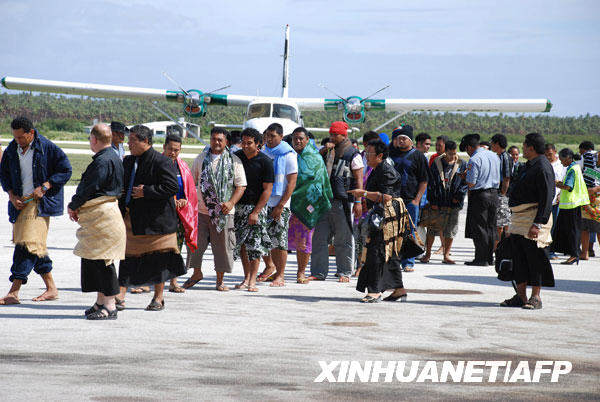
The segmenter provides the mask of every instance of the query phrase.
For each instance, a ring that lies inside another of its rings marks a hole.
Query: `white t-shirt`
[[[293,152],[288,152],[285,156],[285,170],[283,182],[283,190],[284,194],[286,189],[288,184],[287,175],[291,174],[298,173],[297,153]],[[275,207],[279,202],[283,196],[276,196],[272,194],[268,201],[267,206],[271,207]],[[291,196],[283,206],[289,209],[291,201]],[[273,160],[270,155],[266,154],[268,156]],[[275,172],[276,177],[278,172]],[[277,177],[274,178],[277,180]]]
[[[198,205],[198,210],[200,214],[208,215],[208,210],[205,204],[200,184],[200,180],[202,172],[202,167],[204,159],[207,154],[206,152],[202,152],[194,160],[192,168],[192,174],[197,191]],[[234,187],[244,187],[247,185],[245,173],[241,160],[235,155],[231,154],[233,164],[234,176]],[[215,172],[222,154],[217,155],[210,153],[210,160],[213,171]],[[228,215],[234,214],[236,208],[232,208]]]
[[[19,157],[21,176],[22,188],[23,192],[22,196],[27,196],[32,194],[34,190],[33,175],[32,165],[33,161],[33,156],[34,152],[30,143],[26,152],[22,154],[22,149],[19,145],[17,151]]]
[[[351,170],[364,169],[365,166],[362,155],[359,153],[357,153],[353,158],[351,162]]]
[[[555,177],[555,181],[562,181],[566,173],[566,167],[563,166],[559,158],[556,161],[551,163],[554,173]],[[555,204],[559,203],[560,193],[560,189],[556,187],[555,188],[555,194],[553,204]]]

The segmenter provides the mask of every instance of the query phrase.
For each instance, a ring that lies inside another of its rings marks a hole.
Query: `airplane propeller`
[[[210,95],[218,91],[232,87],[229,85],[219,88],[209,92],[204,92],[194,89],[186,90],[176,81],[165,72],[163,70],[163,75],[177,87],[183,94],[184,111],[188,116],[195,117],[200,117],[206,115],[206,105],[210,103],[211,99]]]
[[[329,102],[337,104],[337,109],[339,110],[344,109],[344,113],[343,117],[344,121],[350,124],[359,124],[364,122],[365,118],[365,110],[371,108],[380,109],[384,109],[385,105],[380,101],[369,101],[373,96],[390,87],[389,84],[364,98],[357,96],[352,96],[345,98],[339,95],[327,87],[323,84],[319,84],[319,86],[335,95],[339,100]]]

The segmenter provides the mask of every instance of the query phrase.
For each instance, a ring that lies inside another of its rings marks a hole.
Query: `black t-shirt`
[[[272,160],[268,156],[261,152],[251,159],[248,159],[242,150],[239,151],[235,152],[235,155],[239,157],[243,165],[245,172],[247,184],[246,189],[238,204],[247,205],[256,205],[258,202],[263,191],[263,183],[274,183],[274,169]]]
[[[392,157],[396,170],[400,173],[402,180],[402,197],[405,203],[413,200],[418,192],[419,183],[424,182],[428,182],[429,176],[429,168],[427,158],[419,151],[416,149],[404,152],[397,150]]]

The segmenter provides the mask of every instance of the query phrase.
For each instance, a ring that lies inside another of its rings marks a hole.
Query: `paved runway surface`
[[[295,284],[295,255],[290,256],[284,289],[261,284],[256,295],[244,291],[216,292],[211,254],[206,259],[204,280],[184,294],[166,293],[166,309],[161,312],[144,312],[151,295],[127,295],[127,308],[116,321],[92,322],[84,320],[82,311],[93,303],[93,295],[80,293],[80,260],[72,254],[77,226],[65,216],[51,220],[48,244],[60,297],[57,301],[37,303],[30,300],[42,292],[43,282],[34,272],[21,292],[21,306],[0,306],[0,368],[2,373],[0,399],[6,401],[58,400],[63,401],[259,400],[577,400],[600,399],[600,354],[598,344],[600,329],[600,257],[581,262],[579,266],[554,265],[557,288],[542,290],[544,309],[536,311],[498,307],[499,302],[513,295],[512,285],[497,280],[492,267],[467,267],[461,262],[472,259],[472,241],[463,239],[464,217],[452,252],[459,265],[442,265],[440,256],[434,256],[430,264],[417,264],[415,272],[403,274],[409,294],[407,303],[360,304],[354,278],[349,285],[335,282],[335,278],[306,285]],[[313,382],[321,372],[318,361],[347,361],[407,361],[462,361],[466,360],[528,362],[566,360],[572,363],[572,372],[561,377],[553,384],[546,373],[539,383],[515,382],[449,383],[391,381],[342,383]],[[6,210],[7,196],[3,192],[0,198],[0,217],[5,220],[0,230],[1,292],[6,293],[13,249]],[[237,263],[233,274],[225,276],[228,284],[233,286],[242,276],[241,264]],[[69,187],[65,199],[69,200],[75,188]],[[334,260],[330,259],[330,273],[335,273]]]

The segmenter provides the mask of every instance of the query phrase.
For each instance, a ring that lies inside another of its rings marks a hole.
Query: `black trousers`
[[[475,261],[483,263],[490,263],[493,259],[493,252],[494,242],[497,237],[496,224],[496,220],[498,200],[498,194],[497,189],[488,189],[486,190],[474,190],[470,191],[467,212],[467,216],[465,233],[465,237],[473,239],[475,250]]]
[[[98,292],[102,293],[106,296],[114,296],[119,294],[119,285],[115,267],[114,264],[106,265],[105,264],[104,260],[93,260],[82,258],[81,261],[81,284],[82,292]]]

